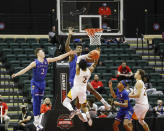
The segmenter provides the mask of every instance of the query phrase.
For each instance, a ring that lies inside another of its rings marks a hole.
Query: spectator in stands
[[[20,130],[27,131],[31,131],[35,130],[35,128],[33,124],[33,116],[31,112],[27,110],[27,109],[26,105],[22,105],[21,108],[22,113],[19,115],[17,126],[16,124],[13,128],[14,131]]]
[[[94,98],[90,98],[88,101],[88,104],[87,104],[89,108],[89,112],[91,117],[93,118],[97,117],[97,113],[98,107],[94,102],[95,102]]]
[[[9,126],[10,117],[6,114],[8,114],[8,107],[6,103],[4,101],[3,103],[2,97],[0,94],[0,119],[2,116],[2,119],[5,123],[5,130],[8,130],[8,124]],[[1,113],[1,111],[2,111],[2,112]]]
[[[154,109],[156,113],[157,117],[164,117],[164,112],[163,101],[162,100],[158,100],[157,102],[157,106],[155,107],[154,108]]]
[[[51,31],[48,33],[50,42],[54,44],[59,42],[58,41],[56,38],[56,27],[54,26],[52,26],[52,31]]]
[[[51,110],[52,106],[50,99],[51,98],[45,98],[44,102],[41,106],[41,113],[45,113],[49,110]]]
[[[49,39],[50,43],[51,43],[57,47],[57,54],[58,52],[57,56],[58,55],[61,53],[63,53],[64,47],[63,42],[64,44],[64,39],[60,36],[58,34],[56,30],[56,27],[54,26],[52,26],[52,30],[48,33],[49,37]]]
[[[129,66],[126,65],[126,61],[121,62],[123,63],[118,67],[117,79],[120,81],[123,80],[127,80],[132,79],[133,81],[133,74]]]
[[[45,98],[45,99],[42,105],[41,106],[41,113],[40,118],[41,116],[40,122],[43,127],[46,125],[44,125],[45,123],[45,118],[44,114],[50,110],[51,110],[52,106],[52,104],[50,98]]]
[[[146,89],[148,95],[154,94],[152,95],[163,95],[163,92],[161,91],[157,91],[157,90],[155,87],[154,89],[150,81],[149,80],[148,76],[145,76],[144,78],[144,82]]]
[[[105,94],[106,92],[107,91],[103,88],[103,84],[102,81],[99,81],[99,77],[96,73],[94,76],[94,80],[90,82],[92,83],[91,84],[95,90],[101,94]]]

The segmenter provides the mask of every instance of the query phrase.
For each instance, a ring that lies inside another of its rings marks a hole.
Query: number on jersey
[[[87,76],[83,76],[83,83],[86,83],[87,81]]]

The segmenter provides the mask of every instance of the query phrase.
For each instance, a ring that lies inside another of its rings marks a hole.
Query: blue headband
[[[125,88],[126,86],[126,85],[123,79],[121,82],[124,86]]]

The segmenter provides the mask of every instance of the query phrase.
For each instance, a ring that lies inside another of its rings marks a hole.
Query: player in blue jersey
[[[127,86],[127,82],[124,80],[123,80],[118,83],[116,93],[114,91],[112,87],[112,82],[111,79],[109,82],[109,86],[111,94],[113,98],[117,98],[118,100],[119,101],[114,101],[113,105],[114,103],[115,105],[120,107],[120,109],[115,118],[115,120],[113,126],[113,130],[115,131],[119,131],[118,125],[119,126],[121,121],[123,120],[123,124],[127,131],[132,131],[132,118],[133,112],[134,112],[132,107],[130,103],[128,95],[129,95],[125,88]]]
[[[64,54],[57,57],[51,58],[45,58],[45,54],[42,48],[38,48],[35,50],[35,54],[37,58],[37,59],[28,65],[28,66],[17,73],[12,75],[12,78],[14,78],[18,76],[22,75],[28,71],[33,68],[33,76],[31,80],[31,93],[33,100],[33,106],[34,120],[34,124],[37,128],[39,131],[39,128],[43,128],[39,122],[40,111],[41,101],[43,99],[45,87],[46,83],[45,84],[45,79],[47,72],[48,68],[48,64],[56,61],[61,60],[70,55],[72,55],[76,52],[71,50],[70,51]]]
[[[76,72],[76,65],[77,59],[82,53],[82,43],[81,45],[80,43],[76,45],[76,54],[70,55],[69,58],[70,71],[69,74],[70,74],[69,79],[70,86],[73,87],[73,84],[75,83],[73,83]],[[90,83],[89,81],[87,85],[87,90],[93,94],[98,100],[102,102],[107,110],[109,110],[111,106],[107,103],[99,93],[94,89]],[[73,29],[71,28],[69,28],[69,34],[66,42],[65,47],[66,52],[69,52],[71,50],[70,45],[70,40],[73,33]],[[86,103],[82,105],[83,109],[84,110],[86,111],[84,112],[88,112],[88,109],[86,107]],[[79,110],[80,105],[79,107],[80,104],[76,104],[76,105]],[[89,59],[85,59],[88,61],[86,62],[91,62],[91,60]]]

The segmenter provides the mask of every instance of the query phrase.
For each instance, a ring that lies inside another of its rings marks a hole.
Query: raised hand
[[[73,34],[73,30],[75,30],[71,27],[69,27],[68,30],[69,34],[73,35],[71,34]]]
[[[112,80],[109,80],[108,84],[111,89],[112,87]]]

